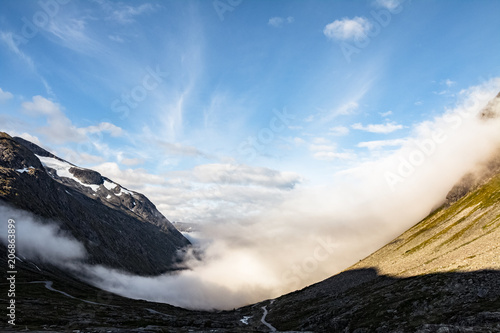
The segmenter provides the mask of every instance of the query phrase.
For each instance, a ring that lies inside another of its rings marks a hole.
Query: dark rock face
[[[36,169],[42,169],[42,165],[36,156],[33,155],[30,150],[23,145],[18,143],[14,141],[5,133],[0,132],[0,142],[2,143],[0,146],[0,159],[2,162],[1,166],[6,168],[17,169],[21,169],[28,168],[32,167]]]
[[[13,140],[25,147],[27,148],[33,153],[40,156],[52,157],[53,158],[59,159],[59,158],[51,153],[35,144],[20,137],[14,137]]]
[[[84,245],[88,253],[87,263],[92,264],[100,264],[113,268],[122,269],[136,274],[147,275],[159,274],[176,268],[179,254],[191,243],[181,235],[145,196],[124,189],[115,183],[123,192],[118,196],[104,186],[104,181],[109,180],[95,171],[71,167],[74,176],[84,184],[93,184],[92,188],[81,184],[71,178],[59,177],[56,170],[49,168],[45,169],[41,162],[30,149],[4,133],[0,133],[0,203],[10,205],[33,213],[44,218],[54,221]],[[32,143],[29,147],[46,157],[57,158]]]
[[[365,275],[373,275],[372,270],[354,270],[345,272],[354,276],[358,275],[362,278],[358,283],[346,287],[341,283],[329,283],[323,282],[295,293],[283,296],[268,306],[269,310],[268,320],[280,331],[337,332],[471,332],[500,332],[500,315],[498,308],[500,293],[499,271],[491,270],[454,273],[437,273],[405,278],[398,278],[375,274],[370,280],[365,280]]]
[[[447,205],[448,205],[457,201],[466,195],[477,185],[477,181],[476,177],[472,174],[468,173],[450,190],[446,197],[446,201]]]
[[[104,180],[100,173],[97,172],[92,170],[73,167],[68,170],[72,173],[72,174],[85,184],[89,184],[100,185],[104,183]]]

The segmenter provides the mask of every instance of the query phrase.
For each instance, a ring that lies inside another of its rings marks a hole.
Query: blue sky
[[[59,0],[21,1],[7,0],[0,2],[0,130],[32,140],[80,166],[92,167],[125,186],[147,193],[169,219],[195,221],[202,218],[218,218],[220,204],[236,213],[249,214],[293,188],[324,183],[334,173],[389,153],[398,147],[417,125],[441,114],[456,103],[460,91],[500,76],[499,1],[251,1],[247,0],[191,1],[67,1]]]

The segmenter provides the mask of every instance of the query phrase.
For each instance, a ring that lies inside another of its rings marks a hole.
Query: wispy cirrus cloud
[[[107,0],[95,0],[100,6],[107,14],[107,19],[112,20],[118,23],[123,24],[129,24],[135,22],[136,18],[141,15],[154,12],[160,6],[156,4],[147,3],[143,3],[135,6],[131,3],[115,2]]]
[[[123,24],[127,24],[131,23],[135,21],[135,17],[145,14],[149,13],[154,12],[157,6],[149,3],[142,4],[138,6],[129,5],[129,4],[126,5],[122,3],[118,3],[115,8],[112,12],[111,18],[116,21]]]
[[[13,94],[7,91],[4,91],[1,87],[0,89],[0,102],[3,102],[13,98]]]
[[[444,80],[442,83],[448,87],[450,87],[456,84],[456,82],[451,80],[452,79],[447,78],[449,79]]]
[[[18,45],[14,39],[14,35],[12,32],[0,31],[0,41],[4,42],[7,46],[10,51],[17,55],[17,57],[23,61],[28,67],[32,72],[40,81],[45,88],[48,95],[54,96],[53,90],[45,78],[39,74],[37,70],[34,62],[31,57],[19,49]]]
[[[115,35],[108,35],[108,38],[113,41],[119,43],[124,43],[125,41],[121,36]]]
[[[30,57],[20,50],[17,44],[14,39],[15,38],[13,33],[11,32],[4,31],[0,31],[0,41],[1,41],[5,44],[6,44],[9,50],[14,53],[20,58],[28,65],[30,69],[34,71],[35,70],[35,66],[33,61]]]
[[[320,160],[329,161],[338,159],[339,160],[348,160],[353,159],[357,156],[354,153],[350,152],[346,152],[326,151],[322,151],[318,152],[313,154],[315,155],[313,155],[315,159]]]
[[[357,147],[362,148],[367,148],[370,150],[374,150],[379,149],[390,146],[395,147],[401,146],[408,142],[404,139],[394,139],[392,140],[377,140],[373,141],[361,142],[357,144]]]
[[[330,128],[328,132],[328,135],[335,136],[344,136],[348,134],[349,134],[350,131],[348,127],[342,126],[336,126],[331,128]]]
[[[145,162],[144,159],[140,158],[121,158],[120,161],[121,164],[128,166],[133,166],[142,164]]]
[[[355,114],[359,106],[358,102],[355,100],[344,103],[329,112],[323,112],[322,111],[323,115],[320,119],[321,122],[328,122],[340,116],[345,116]],[[313,121],[316,116],[311,114],[310,119],[306,119],[305,121]]]
[[[397,130],[403,129],[404,127],[403,125],[395,123],[396,122],[388,122],[390,123],[380,124],[370,124],[365,126],[360,123],[356,123],[350,126],[354,129],[373,133],[386,134],[391,133]]]
[[[324,145],[312,144],[309,147],[310,150],[313,151],[333,151],[336,149],[336,145],[330,144],[332,145],[322,144]]]
[[[193,177],[198,181],[204,183],[211,183],[234,184],[271,187],[284,189],[288,188],[292,188],[302,180],[298,174],[290,172],[284,172],[262,167],[254,167],[242,164],[238,165],[234,164],[218,164],[206,164],[197,166],[192,171]]]
[[[193,146],[181,144],[182,143],[175,142],[157,141],[157,145],[162,149],[168,154],[180,156],[186,156],[197,157],[210,158],[210,156],[204,152]]]
[[[273,17],[268,20],[268,25],[275,27],[281,27],[285,24],[290,24],[294,22],[294,17],[290,16],[289,16],[285,18],[281,17]]]
[[[314,159],[322,161],[343,160],[347,160],[354,159],[356,156],[352,151],[344,150],[339,151],[337,144],[331,142],[327,139],[320,137],[314,139],[311,144],[309,144],[308,148],[312,155]]]
[[[48,38],[53,42],[61,46],[76,52],[86,55],[97,56],[101,57],[109,51],[108,47],[97,38],[92,28],[92,19],[86,16],[70,16],[60,14],[52,19],[43,30],[48,34]]]
[[[376,0],[375,3],[377,6],[388,9],[389,10],[394,10],[400,6],[403,1],[404,0]]]

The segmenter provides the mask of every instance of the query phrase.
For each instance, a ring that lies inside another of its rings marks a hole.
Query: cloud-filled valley
[[[178,183],[169,183],[163,190],[154,185],[158,178],[133,178],[119,169],[101,167],[96,169],[113,180],[156,199],[156,203],[168,213],[168,203],[183,206],[189,216],[197,216],[195,210],[206,204],[199,231],[190,236],[202,252],[201,260],[188,254],[185,259],[189,269],[176,274],[153,277],[141,277],[103,267],[78,264],[84,256],[82,245],[59,233],[55,224],[42,224],[20,211],[11,212],[2,206],[2,216],[13,215],[18,221],[19,246],[22,256],[44,259],[68,267],[90,279],[95,285],[128,297],[158,301],[193,309],[230,309],[284,294],[331,276],[369,254],[417,222],[443,201],[448,191],[466,172],[485,162],[500,146],[500,117],[480,118],[480,112],[500,90],[500,80],[494,79],[482,85],[463,90],[458,96],[456,106],[443,111],[432,119],[412,126],[410,135],[397,142],[400,148],[377,156],[336,173],[330,181],[323,184],[307,184],[295,173],[278,172],[268,169],[211,164],[197,167],[188,172],[178,173]],[[182,200],[176,201],[171,198],[184,191]],[[133,187],[146,181],[146,185]]]

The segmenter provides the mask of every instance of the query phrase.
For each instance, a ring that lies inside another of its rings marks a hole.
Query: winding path
[[[265,319],[268,313],[267,308],[267,306],[262,306],[264,307],[261,307],[263,311],[263,315],[261,319],[262,324],[263,324],[269,328],[270,330],[270,332],[277,332],[277,329],[267,322]]]
[[[101,305],[115,307],[117,306],[106,304],[89,301],[83,299],[77,298],[67,293],[56,289],[52,287],[53,283],[53,281],[33,281],[28,283],[41,283],[45,284],[45,287],[49,290],[63,294],[63,295],[73,299],[79,300],[86,303],[96,305]]]
[[[44,284],[47,289],[51,291],[59,293],[69,298],[75,299],[89,304],[109,306],[112,307],[118,307],[118,306],[100,303],[89,301],[75,297],[63,291],[58,290],[52,287],[54,281],[32,281],[31,284],[39,283]],[[266,317],[268,313],[267,306],[260,307],[263,311],[263,315],[260,322],[270,329],[270,332],[277,332],[276,328],[266,321]],[[144,309],[151,313],[158,314],[168,316],[172,316],[157,311],[149,308]]]

